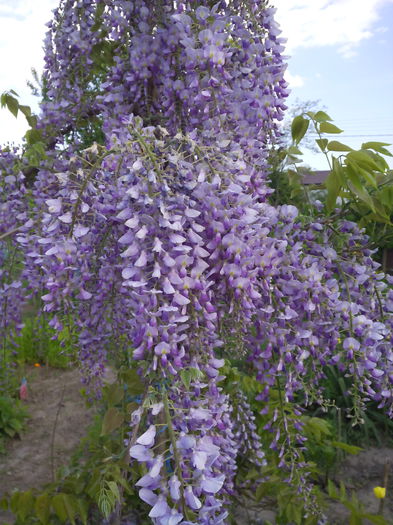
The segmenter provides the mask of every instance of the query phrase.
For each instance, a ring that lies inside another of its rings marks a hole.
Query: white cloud
[[[32,105],[37,103],[26,84],[27,80],[32,80],[31,67],[35,67],[39,73],[43,70],[43,41],[46,30],[45,24],[51,19],[52,15],[51,11],[58,6],[58,0],[39,0],[39,2],[31,2],[31,0],[0,0],[0,54],[1,58],[0,81],[0,93],[12,89],[19,94],[21,103]],[[25,119],[21,117],[16,120],[6,109],[0,109],[0,144],[10,140],[19,142],[26,128]]]
[[[369,38],[380,28],[375,27],[375,23],[379,20],[379,12],[383,6],[393,2],[393,0],[275,0],[274,4],[277,9],[276,17],[281,26],[283,32],[282,36],[288,39],[287,46],[287,53],[292,53],[298,47],[337,46],[339,53],[347,59],[356,54],[356,48],[362,40]]]
[[[304,86],[305,81],[303,77],[297,74],[292,74],[287,70],[285,74],[285,78],[286,80],[289,84],[289,88],[296,88]]]

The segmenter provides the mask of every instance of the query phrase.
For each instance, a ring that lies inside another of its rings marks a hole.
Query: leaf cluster
[[[27,122],[30,127],[24,136],[25,142],[23,157],[27,162],[29,166],[37,168],[46,157],[46,146],[41,129],[37,128],[37,115],[33,114],[30,106],[20,104],[18,99],[19,95],[13,90],[3,92],[0,98],[0,105],[2,108],[6,108],[17,118],[19,113],[23,114]]]
[[[333,123],[331,117],[324,111],[308,111],[293,118],[291,127],[292,143],[285,151],[279,151],[280,162],[279,168],[275,167],[274,188],[281,203],[288,202],[298,205],[300,210],[307,215],[315,213],[313,202],[317,199],[323,202],[325,217],[334,219],[343,218],[357,222],[361,228],[365,228],[375,246],[385,247],[393,245],[393,173],[384,157],[392,155],[388,148],[388,143],[372,141],[364,142],[358,150],[331,137],[341,134],[342,130]],[[309,170],[302,166],[302,141],[311,127],[319,150],[325,155],[329,173],[325,181],[321,184],[304,186],[303,179],[306,172],[310,176]]]
[[[330,116],[321,110],[315,113],[309,112],[305,115],[299,115],[292,121],[292,136],[294,144],[297,147],[304,136],[310,124],[312,124],[318,137],[316,141],[322,153],[326,155],[330,170],[330,172],[324,184],[327,190],[326,203],[326,210],[328,214],[332,213],[339,198],[362,217],[363,226],[368,220],[390,224],[390,219],[393,209],[393,176],[386,161],[383,156],[393,156],[385,146],[390,145],[382,142],[364,142],[359,150],[355,150],[351,147],[336,140],[330,140],[324,135],[339,134],[343,131],[332,123]],[[299,150],[291,156],[302,154]]]
[[[19,401],[14,398],[7,396],[0,396],[0,453],[5,453],[5,449],[4,446],[6,438],[13,438],[19,436],[24,429],[26,420],[28,418],[28,414],[26,410]]]

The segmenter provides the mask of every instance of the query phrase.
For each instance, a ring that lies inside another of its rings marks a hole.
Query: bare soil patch
[[[78,369],[67,369],[35,368],[31,367],[27,370],[28,384],[28,399],[26,404],[30,417],[27,424],[27,428],[20,439],[9,441],[6,455],[0,456],[0,498],[5,494],[11,492],[15,489],[24,490],[31,488],[38,488],[53,480],[53,475],[60,466],[66,464],[81,439],[86,433],[87,428],[91,421],[92,411],[86,407],[85,401],[80,392],[82,386]],[[10,514],[0,510],[0,524],[10,519]]]

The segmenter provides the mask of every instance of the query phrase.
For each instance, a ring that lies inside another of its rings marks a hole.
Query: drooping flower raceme
[[[21,169],[23,163],[19,158],[18,151],[8,148],[0,153],[0,342],[2,353],[2,361],[0,379],[0,391],[7,393],[9,368],[15,365],[15,359],[16,347],[15,336],[19,334],[22,324],[22,313],[27,294],[22,282],[21,273],[21,254],[14,240],[15,235],[26,227],[32,226],[28,216],[28,205],[23,175]],[[12,357],[8,358],[8,349],[11,349]]]
[[[264,451],[255,427],[249,401],[235,384],[232,392],[224,392],[221,369],[234,358],[243,361],[262,387],[257,400],[267,403],[272,389],[281,387],[284,401],[309,403],[322,400],[321,382],[327,364],[353,376],[353,395],[358,401],[372,399],[392,410],[393,357],[391,346],[393,300],[357,226],[343,221],[330,230],[322,220],[299,218],[295,206],[274,207],[268,203],[267,147],[276,134],[276,121],[282,118],[287,92],[283,77],[282,42],[270,8],[263,2],[220,2],[208,7],[195,0],[188,2],[100,1],[64,0],[55,12],[46,40],[45,78],[49,87],[39,124],[49,149],[30,193],[32,222],[26,221],[17,239],[26,256],[24,275],[31,288],[43,289],[42,298],[52,326],[59,331],[71,318],[86,382],[94,389],[103,374],[108,353],[125,356],[129,365],[136,368],[145,386],[138,409],[131,414],[131,431],[127,445],[131,461],[144,465],[145,473],[137,482],[139,497],[150,506],[149,517],[158,525],[227,523],[227,506],[236,489],[237,458],[245,454],[260,469],[264,464]],[[280,465],[292,480],[298,448],[304,445],[300,426],[296,444],[274,427],[279,415],[273,414],[271,448],[278,451]],[[87,142],[101,138],[101,142],[79,151]]]

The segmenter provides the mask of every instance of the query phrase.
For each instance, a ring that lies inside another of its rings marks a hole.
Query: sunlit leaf
[[[338,134],[343,132],[344,131],[329,122],[322,122],[320,125],[320,131],[323,133],[334,134]]]
[[[338,141],[329,141],[327,145],[327,149],[330,151],[334,151],[341,152],[339,151],[346,152],[353,151],[351,147],[344,144]]]
[[[313,117],[316,121],[321,123],[329,121],[332,121],[332,119],[326,112],[322,111],[319,111],[315,113]]]
[[[291,129],[292,138],[295,143],[298,144],[302,138],[303,138],[307,131],[309,126],[309,120],[304,118],[304,117],[300,115],[296,117],[295,117],[292,122]]]

